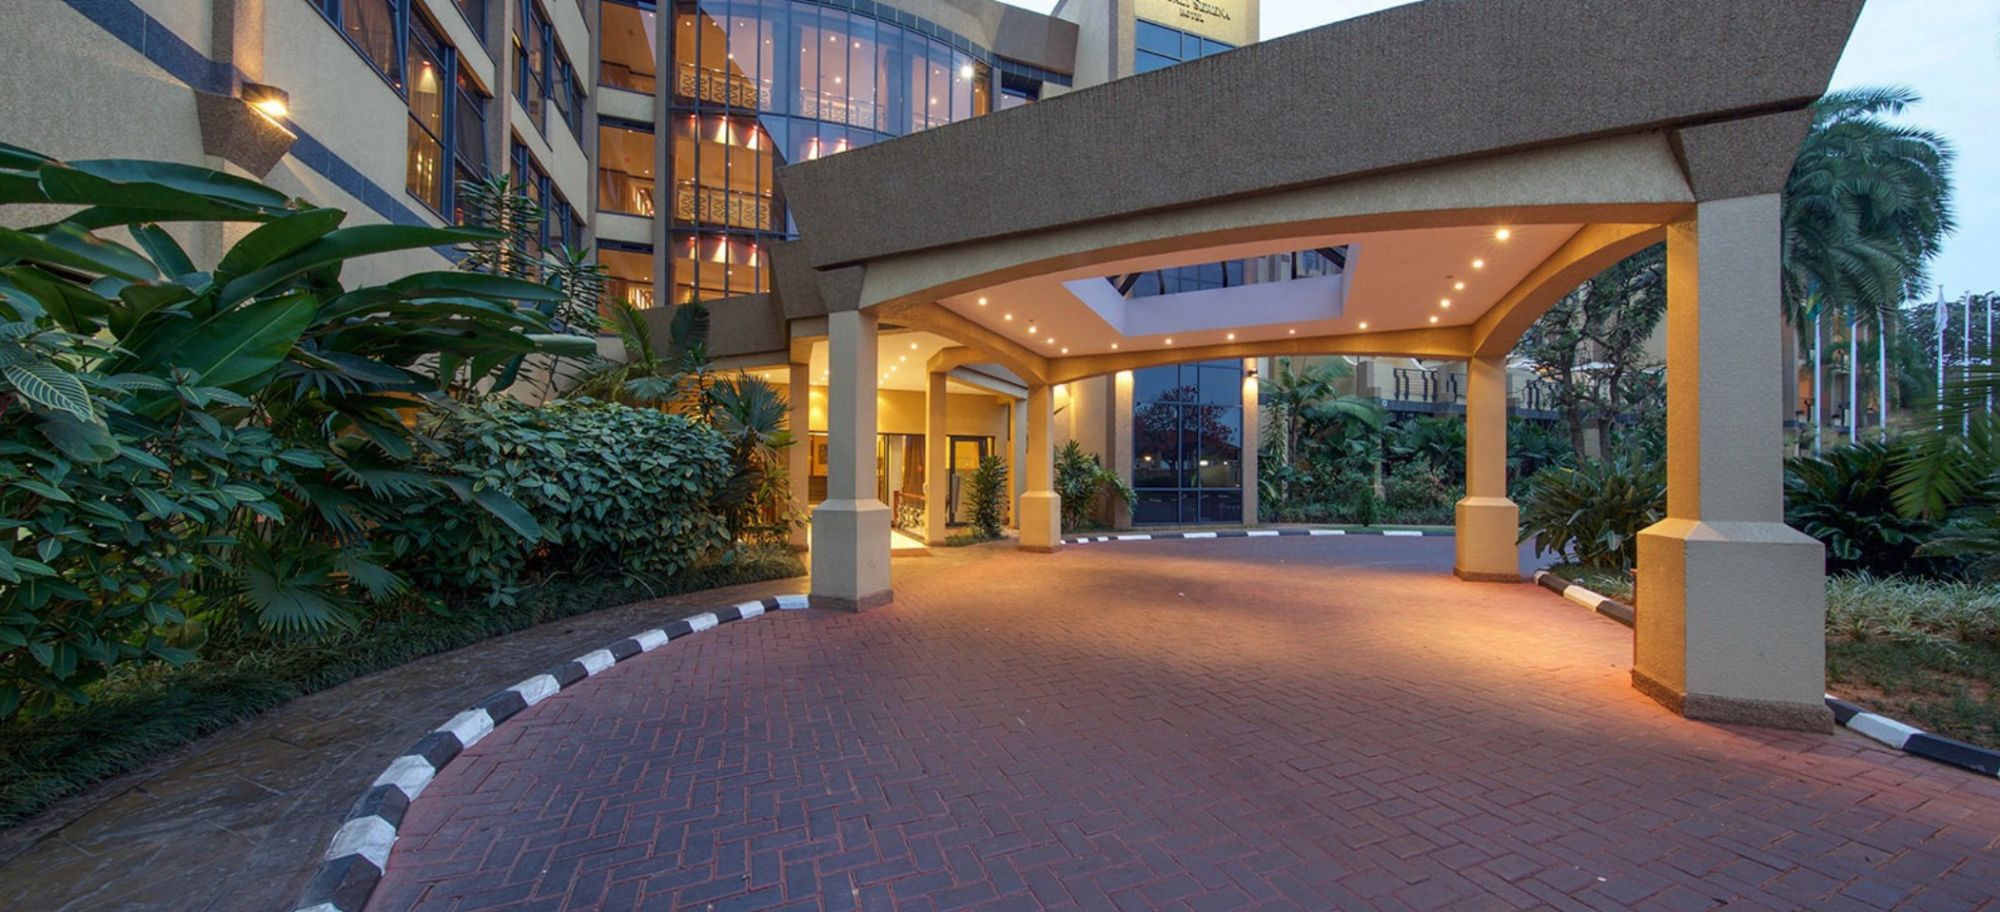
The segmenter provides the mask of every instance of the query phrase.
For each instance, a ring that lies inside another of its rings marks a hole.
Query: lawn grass
[[[1861,575],[1834,577],[1828,580],[1827,688],[1837,696],[1925,730],[2000,750],[2000,587],[1924,580],[1882,579]],[[1562,563],[1548,568],[1551,573],[1612,598],[1631,599],[1629,577]]]
[[[308,641],[255,638],[213,646],[203,658],[178,668],[155,665],[120,674],[100,685],[89,704],[43,718],[0,723],[0,828],[18,824],[47,806],[98,781],[132,771],[175,748],[293,699],[364,675],[550,621],[653,598],[802,575],[806,568],[788,547],[755,550],[729,564],[709,564],[663,580],[632,577],[552,580],[534,589],[513,609],[463,605],[450,614],[421,610],[371,620],[359,628]]]

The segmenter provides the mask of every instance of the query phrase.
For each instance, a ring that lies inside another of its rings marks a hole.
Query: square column
[[[788,395],[787,428],[794,441],[786,452],[789,508],[803,515],[810,513],[810,473],[811,463],[810,418],[811,405],[810,364],[791,363],[788,372]],[[794,549],[803,551],[808,548],[809,526],[804,523],[789,528],[788,541]]]
[[[1832,715],[1823,702],[1825,594],[1823,546],[1783,523],[1781,416],[1765,391],[1782,350],[1779,322],[1781,208],[1778,194],[1701,201],[1690,219],[1667,226],[1668,334],[1668,517],[1638,534],[1639,566],[1633,678],[1636,687],[1686,718],[1820,731],[1831,730]]]
[[[1021,495],[1027,491],[1025,469],[1028,451],[1027,424],[1029,400],[1024,399],[1013,402],[1010,408],[1010,430],[1008,454],[1008,481],[1010,508],[1008,512],[1008,526],[1019,530],[1021,521]]]
[[[1026,408],[1027,426],[1025,464],[1026,490],[1020,497],[1020,550],[1040,552],[1053,552],[1061,547],[1061,499],[1053,489],[1053,464],[1054,454],[1052,434],[1053,406],[1052,388],[1046,384],[1030,385]]]
[[[1242,502],[1242,521],[1245,526],[1259,525],[1260,488],[1258,482],[1261,437],[1260,384],[1258,374],[1260,358],[1243,359],[1244,379],[1241,392],[1242,400],[1241,478]]]
[[[947,373],[933,372],[928,374],[926,392],[925,452],[925,541],[930,546],[942,546],[947,538],[948,508],[950,485],[947,457]]]
[[[1457,503],[1455,513],[1455,574],[1462,579],[1476,581],[1519,582],[1519,510],[1509,498],[1507,488],[1507,380],[1505,356],[1470,359],[1467,366],[1466,423],[1466,496]]]
[[[888,603],[892,599],[890,576],[890,509],[876,498],[878,319],[874,311],[858,310],[829,313],[829,383],[827,400],[828,454],[828,496],[812,516],[811,597],[813,605],[857,612]]]

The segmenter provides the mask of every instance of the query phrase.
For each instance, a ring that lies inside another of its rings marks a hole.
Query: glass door
[[[947,514],[950,525],[964,525],[971,522],[969,498],[965,497],[963,492],[969,491],[971,477],[988,453],[992,438],[982,437],[952,436],[949,441],[948,454],[949,501]]]

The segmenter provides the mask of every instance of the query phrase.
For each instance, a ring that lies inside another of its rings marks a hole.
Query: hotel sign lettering
[[[1252,24],[1249,8],[1253,0],[1137,0],[1135,15],[1139,18],[1176,28],[1235,46],[1241,46],[1254,42],[1257,37],[1251,33]]]

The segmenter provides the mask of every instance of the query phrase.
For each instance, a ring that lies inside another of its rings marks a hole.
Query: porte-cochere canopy
[[[1634,684],[1685,716],[1824,728],[1821,547],[1781,522],[1780,198],[1792,160],[1862,6],[1854,0],[1429,0],[783,170],[779,178],[802,238],[776,251],[777,293],[788,317],[825,315],[828,346],[829,499],[814,513],[813,592],[822,603],[860,608],[890,599],[887,508],[873,499],[877,328],[884,319],[957,341],[931,361],[933,371],[985,360],[1008,368],[1028,385],[1028,450],[1020,515],[1022,547],[1050,551],[1061,544],[1051,476],[1051,385],[1160,363],[1287,354],[1363,354],[1468,360],[1468,493],[1457,509],[1458,575],[1472,580],[1517,580],[1517,507],[1506,498],[1505,357],[1524,329],[1566,291],[1617,259],[1664,240],[1668,259],[1669,518],[1642,533]],[[1337,277],[1282,289],[1274,285],[1126,300],[1114,291],[1120,275],[1294,251],[1332,251],[1344,264]]]

